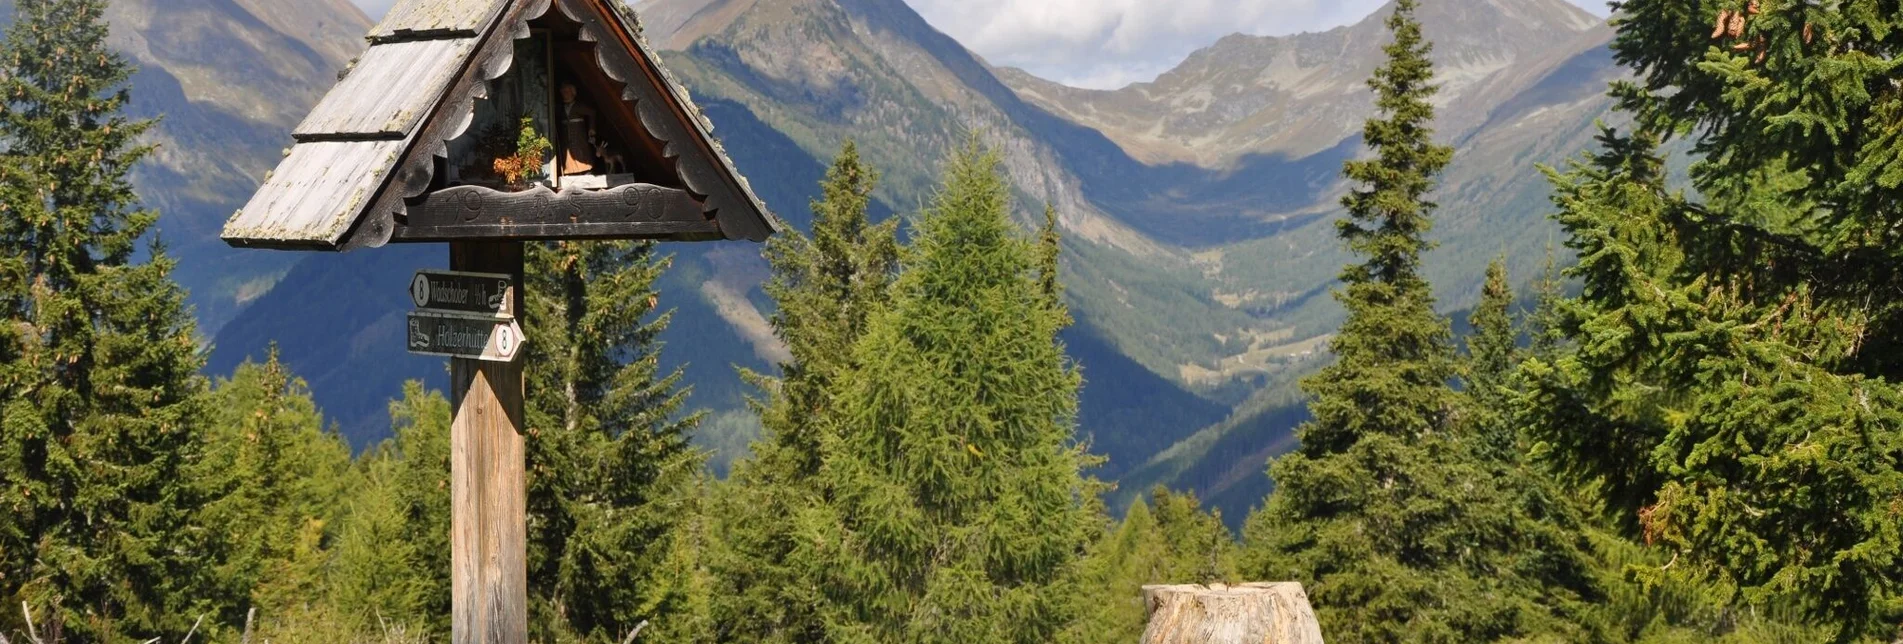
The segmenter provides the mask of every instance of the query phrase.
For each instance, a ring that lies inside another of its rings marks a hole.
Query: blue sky
[[[995,64],[1024,68],[1040,76],[1075,86],[1108,89],[1151,79],[1179,63],[1189,54],[1229,34],[1279,35],[1322,30],[1358,21],[1387,0],[905,0],[935,26]],[[382,14],[393,0],[353,0],[375,19]],[[1570,0],[1600,16],[1607,13],[1604,0]]]

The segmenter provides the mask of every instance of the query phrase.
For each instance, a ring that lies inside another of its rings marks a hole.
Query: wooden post
[[[452,643],[457,644],[525,644],[527,636],[526,531],[524,463],[524,386],[521,361],[507,363],[451,358],[451,385],[454,414],[451,431],[452,563]],[[516,280],[514,311],[521,312],[524,248],[521,242],[459,242],[450,244],[451,270],[511,274]]]
[[[1167,585],[1144,586],[1142,592],[1149,619],[1141,644],[1323,644],[1318,621],[1300,583],[1246,583],[1235,586]]]

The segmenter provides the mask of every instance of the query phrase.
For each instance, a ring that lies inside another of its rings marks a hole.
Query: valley
[[[1327,293],[1346,256],[1333,237],[1342,162],[1360,149],[1358,127],[1372,110],[1362,81],[1381,58],[1381,14],[1330,31],[1281,37],[1231,36],[1210,45],[1154,81],[1107,92],[1069,88],[987,62],[932,26],[900,0],[644,0],[634,8],[670,66],[695,93],[739,166],[776,214],[802,229],[824,165],[847,137],[882,174],[874,208],[877,217],[910,217],[928,200],[943,152],[973,136],[1000,150],[1025,224],[1052,203],[1065,233],[1063,272],[1077,326],[1064,336],[1086,379],[1079,437],[1111,459],[1098,475],[1121,483],[1113,508],[1154,483],[1198,490],[1237,520],[1267,487],[1262,460],[1291,444],[1287,434],[1301,417],[1292,382],[1325,360],[1325,341],[1342,314]],[[443,381],[439,361],[388,357],[408,273],[443,261],[439,249],[328,256],[230,252],[216,238],[216,230],[288,144],[287,130],[355,54],[370,20],[344,1],[192,0],[181,8],[142,1],[115,3],[115,41],[145,70],[133,81],[136,113],[166,117],[153,141],[161,150],[136,178],[146,202],[164,211],[160,233],[179,262],[210,349],[209,373],[223,374],[283,339],[285,363],[307,379],[329,419],[359,447],[388,433],[387,402],[408,378]],[[1519,282],[1533,276],[1553,238],[1540,164],[1558,164],[1587,146],[1609,104],[1602,89],[1616,74],[1601,21],[1560,0],[1452,0],[1425,4],[1420,16],[1444,76],[1438,137],[1458,148],[1438,197],[1440,208],[1426,269],[1444,311],[1472,304],[1487,260],[1504,255]],[[715,412],[699,441],[728,459],[758,427],[742,412],[747,391],[733,367],[766,370],[779,353],[767,329],[758,256],[717,246],[676,249],[660,303],[676,312],[665,339],[673,346],[722,346],[728,354],[662,355],[686,369],[694,406]],[[374,294],[351,306],[308,294],[346,290]],[[236,54],[248,65],[207,65]],[[288,338],[327,339],[290,347]]]

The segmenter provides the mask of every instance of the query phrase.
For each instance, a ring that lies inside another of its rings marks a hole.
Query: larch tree
[[[768,241],[765,254],[773,273],[764,289],[777,305],[771,321],[792,359],[780,365],[777,377],[749,373],[747,378],[761,387],[763,398],[753,402],[766,434],[752,445],[752,456],[737,464],[729,482],[717,486],[709,519],[719,537],[709,550],[709,565],[720,585],[712,600],[720,640],[764,642],[805,642],[824,637],[824,626],[819,617],[819,598],[811,591],[807,580],[820,562],[801,556],[800,533],[812,525],[812,507],[828,498],[817,482],[826,416],[832,409],[840,377],[854,365],[852,347],[864,333],[870,314],[887,306],[890,283],[897,270],[896,220],[873,225],[867,216],[877,178],[850,140],[844,143],[821,186],[821,197],[811,203],[813,236],[785,230]]]
[[[1044,212],[1043,223],[1037,239],[1037,266],[1040,291],[1046,296],[1048,306],[1060,310],[1064,308],[1061,275],[1061,265],[1062,247],[1058,216],[1055,207],[1047,204]]]
[[[827,640],[856,642],[1047,642],[1073,621],[1077,561],[1104,526],[1094,484],[1081,474],[1093,460],[1073,442],[1079,376],[1056,337],[1065,320],[1039,287],[1034,244],[1020,236],[1010,216],[1010,191],[997,170],[997,157],[973,143],[950,160],[944,184],[920,219],[887,308],[873,312],[852,354],[856,364],[841,382],[824,439],[819,481],[829,495],[822,517],[795,547],[824,564],[817,579]]]
[[[1142,599],[1141,587],[1150,584],[1201,584],[1237,582],[1236,545],[1219,512],[1204,511],[1193,493],[1174,493],[1160,486],[1153,489],[1148,504],[1140,499],[1131,505],[1123,520],[1095,544],[1083,562],[1077,598],[1079,618],[1058,637],[1060,642],[1083,644],[1139,641],[1147,624],[1148,611]]]
[[[30,0],[17,3],[0,50],[0,596],[16,609],[23,603],[41,630],[54,629],[71,639],[102,641],[183,636],[197,617],[222,610],[211,574],[210,534],[192,525],[208,496],[187,474],[202,451],[206,382],[197,374],[202,362],[184,292],[169,278],[174,262],[156,242],[141,247],[158,214],[141,208],[127,175],[152,149],[138,141],[152,123],[124,117],[132,66],[108,46],[104,0]],[[0,611],[0,630],[21,627],[19,610]]]
[[[328,553],[323,547],[344,500],[351,464],[351,449],[341,436],[323,430],[323,421],[304,382],[290,375],[273,347],[263,364],[246,362],[214,388],[211,407],[212,421],[207,454],[191,475],[217,495],[201,512],[201,525],[225,537],[218,542],[216,578],[232,601],[220,624],[234,626],[243,624],[255,607],[261,620],[281,621],[302,610],[323,592]]]
[[[530,343],[524,371],[528,389],[526,443],[531,630],[540,641],[619,641],[643,621],[649,621],[652,634],[673,641],[689,641],[706,630],[704,604],[692,559],[694,518],[698,516],[698,477],[704,457],[688,443],[700,415],[681,413],[687,392],[679,386],[681,371],[660,368],[658,337],[672,315],[655,311],[660,299],[653,286],[671,260],[655,257],[652,242],[560,241],[528,246],[525,309]]]
[[[452,417],[449,402],[438,392],[426,391],[420,382],[406,382],[402,397],[389,405],[394,435],[359,457],[353,471],[327,576],[329,607],[333,614],[311,616],[347,632],[373,632],[384,624],[399,624],[412,631],[440,637],[449,632],[450,598],[450,434]],[[294,626],[286,630],[308,630]]]
[[[1243,574],[1252,579],[1303,582],[1325,630],[1333,640],[1467,642],[1534,636],[1582,637],[1586,634],[1569,619],[1587,588],[1584,566],[1574,558],[1555,555],[1552,541],[1564,532],[1542,529],[1514,492],[1497,485],[1496,466],[1475,455],[1473,433],[1451,382],[1458,373],[1448,321],[1436,312],[1429,285],[1418,272],[1432,220],[1435,175],[1451,161],[1451,149],[1432,142],[1433,71],[1412,0],[1399,0],[1386,23],[1393,37],[1385,62],[1370,80],[1379,114],[1363,130],[1374,157],[1345,163],[1345,175],[1356,185],[1342,201],[1349,215],[1338,223],[1339,235],[1362,261],[1344,268],[1337,296],[1348,316],[1331,343],[1336,362],[1303,382],[1314,419],[1298,428],[1299,448],[1270,465],[1276,490],[1245,524]]]
[[[754,474],[791,480],[810,477],[818,472],[819,424],[815,419],[831,404],[832,385],[851,365],[851,347],[864,332],[871,313],[885,306],[898,261],[897,219],[874,225],[868,218],[872,195],[877,182],[877,173],[863,162],[853,141],[846,140],[821,185],[821,197],[812,203],[813,229],[811,238],[793,232],[770,239],[765,254],[774,272],[764,289],[777,305],[772,321],[793,360],[781,365],[780,378],[760,382],[770,395],[760,409],[768,440],[755,447]],[[769,473],[768,466],[782,470]]]

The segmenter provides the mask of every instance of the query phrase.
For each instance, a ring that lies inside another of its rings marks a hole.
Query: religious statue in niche
[[[607,97],[593,94],[584,70],[563,70],[555,65],[551,40],[546,35],[539,34],[517,42],[515,64],[491,83],[490,95],[475,104],[471,124],[464,134],[449,143],[447,185],[475,185],[509,193],[541,187],[553,190],[600,190],[636,182],[628,166],[623,129],[604,117]]]
[[[563,81],[559,88],[561,103],[558,108],[563,129],[562,175],[579,175],[592,173],[597,162],[598,136],[597,127],[598,123],[597,112],[593,106],[579,100],[579,90],[572,81]]]
[[[625,158],[600,131],[598,110],[584,98],[573,80],[565,80],[559,84],[557,95],[561,102],[554,109],[560,117],[563,137],[561,157],[563,185],[585,188],[604,188],[618,183],[609,176],[627,172]]]

